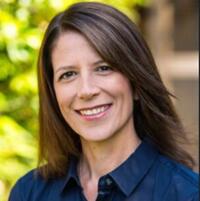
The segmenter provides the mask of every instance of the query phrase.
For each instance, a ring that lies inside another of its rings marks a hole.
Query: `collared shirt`
[[[101,177],[98,183],[98,195],[96,201],[198,201],[198,175],[182,165],[160,154],[153,145],[143,141],[135,151],[135,152],[130,155],[129,158],[113,171]],[[35,170],[30,172],[19,180],[13,188],[10,195],[9,201],[86,201],[77,173],[77,160],[71,160],[69,171],[65,177],[46,181],[39,175],[35,176]]]

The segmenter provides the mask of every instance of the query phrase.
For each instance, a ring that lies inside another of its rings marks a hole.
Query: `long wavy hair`
[[[171,100],[172,96],[163,84],[153,57],[149,48],[135,24],[125,15],[113,7],[101,3],[89,2],[83,2],[74,4],[64,11],[57,14],[51,21],[46,31],[40,50],[38,62],[39,102],[39,123],[40,127],[39,134],[39,154],[38,169],[45,178],[60,176],[66,174],[70,157],[73,156],[79,157],[81,153],[81,148],[79,135],[72,129],[64,119],[61,113],[57,102],[53,85],[53,78],[52,57],[51,59],[52,50],[59,36],[69,30],[77,31],[83,35],[106,62],[113,66],[130,80],[133,92],[137,93],[139,99],[135,102],[134,115],[134,122],[137,133],[141,139],[147,138],[156,146],[160,153],[190,167],[194,164],[192,157],[179,146],[178,141],[185,138],[185,131],[176,113]]]

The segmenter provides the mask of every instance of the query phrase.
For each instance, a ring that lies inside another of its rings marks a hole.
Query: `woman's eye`
[[[71,71],[67,72],[66,72],[62,74],[59,78],[60,79],[58,80],[69,79],[77,74],[75,73],[77,72]]]
[[[97,68],[97,71],[102,72],[112,71],[113,69],[109,66],[104,65],[106,66],[101,66]]]

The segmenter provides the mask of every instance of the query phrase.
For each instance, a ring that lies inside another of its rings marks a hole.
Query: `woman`
[[[197,175],[189,169],[193,163],[193,159],[176,144],[177,138],[183,138],[184,130],[174,110],[170,97],[171,95],[164,86],[151,53],[134,23],[126,16],[114,8],[104,4],[103,3],[77,3],[54,17],[47,28],[40,52],[38,66],[40,109],[40,148],[39,167],[23,177],[17,182],[10,195],[10,201],[81,201],[85,200],[92,201],[124,201],[198,201],[198,188]]]

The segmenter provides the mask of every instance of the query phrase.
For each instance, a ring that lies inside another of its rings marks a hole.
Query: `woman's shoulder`
[[[16,183],[17,185],[18,183],[22,184],[26,183],[26,185],[30,183],[30,182],[34,180],[34,181],[38,180],[42,179],[41,178],[38,173],[37,169],[33,169],[31,170],[23,175],[23,176],[18,179]]]
[[[156,189],[161,189],[160,193],[166,196],[172,196],[176,194],[177,200],[181,200],[183,201],[187,200],[190,201],[194,201],[198,200],[199,188],[199,177],[198,173],[195,172],[189,168],[181,164],[162,155],[159,155],[158,160],[159,165],[158,165],[156,177]],[[165,200],[164,197],[163,200]]]
[[[19,179],[17,181],[10,192],[9,201],[32,201],[31,195],[36,193],[37,192],[38,192],[46,186],[48,182],[43,179],[40,175],[37,169],[33,169],[27,173]]]
[[[199,178],[199,174],[191,169],[187,167],[186,166],[179,163],[162,155],[160,155],[159,158],[160,163],[163,168],[171,172],[171,175],[175,177],[176,178],[183,180],[190,183],[196,187],[198,187]]]

